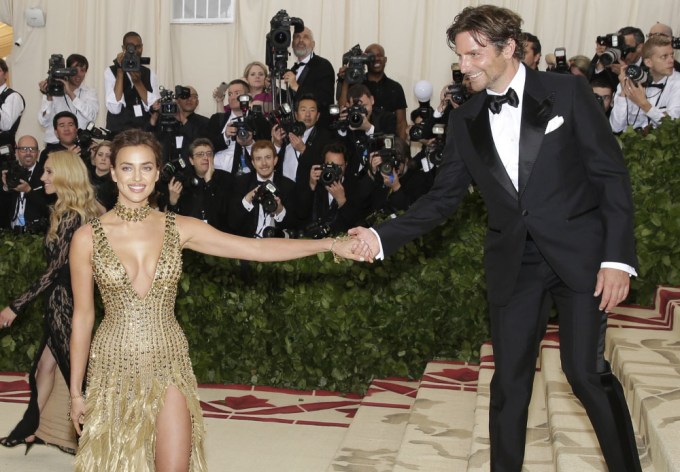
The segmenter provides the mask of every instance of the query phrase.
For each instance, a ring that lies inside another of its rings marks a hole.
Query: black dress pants
[[[553,296],[559,315],[560,353],[562,368],[576,396],[582,403],[595,431],[610,472],[637,472],[641,471],[631,420],[620,383],[613,375],[603,356],[607,314],[598,309],[600,300],[591,293],[580,293],[572,291],[558,278],[532,241],[526,241],[522,265],[515,290],[508,305],[490,307],[491,327],[495,366],[490,392],[490,420],[491,472],[520,472],[524,457],[527,420],[539,345],[546,328],[549,312],[542,308],[547,295]],[[593,292],[596,281],[593,273]]]

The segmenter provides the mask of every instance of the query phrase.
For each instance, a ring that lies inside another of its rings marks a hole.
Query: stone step
[[[680,289],[670,289],[663,287],[657,291],[657,301],[654,308],[656,315],[647,317],[656,323],[634,329],[628,329],[610,325],[607,335],[607,355],[612,365],[612,369],[622,383],[631,412],[634,424],[648,448],[648,460],[653,466],[655,470],[676,472],[680,471],[680,425],[678,413],[680,409],[680,312]]]
[[[479,366],[475,364],[447,361],[432,361],[427,366],[419,387],[417,397],[410,414],[406,431],[395,462],[394,472],[404,472],[417,470],[431,472],[446,472],[462,470],[466,467],[470,445],[476,395]]]
[[[527,432],[523,472],[554,472],[548,426],[544,387],[540,372],[537,372],[534,380],[532,396],[527,423]],[[491,345],[487,343],[482,348],[480,352],[481,359],[477,401],[475,413],[475,423],[467,472],[486,472],[490,471],[489,440],[489,388],[494,369],[493,352]],[[537,367],[539,369],[540,361]]]
[[[373,472],[391,472],[409,419],[411,409],[416,398],[419,382],[403,380],[390,379],[374,381],[363,399],[345,436],[326,472],[336,472],[352,470],[369,470]]]
[[[551,442],[556,472],[569,472],[577,470],[581,472],[598,472],[607,469],[596,437],[591,424],[581,403],[575,396],[561,369],[559,350],[552,348],[544,348],[541,353],[542,361],[541,377],[545,386],[546,401]],[[644,471],[651,472],[655,470],[650,461],[645,448],[645,443],[638,434],[637,440],[640,457]]]

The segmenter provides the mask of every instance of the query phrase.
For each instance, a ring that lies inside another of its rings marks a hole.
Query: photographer
[[[321,237],[327,234],[335,234],[344,232],[363,221],[370,211],[370,199],[373,185],[371,180],[366,173],[360,176],[347,175],[347,149],[340,143],[332,143],[323,148],[323,165],[313,165],[310,171],[307,186],[298,181],[296,188],[296,206],[298,215],[307,236]]]
[[[186,216],[191,216],[202,220],[221,231],[227,231],[228,227],[227,215],[230,195],[233,183],[233,177],[230,173],[214,168],[214,149],[210,140],[205,138],[198,138],[189,145],[188,149],[189,161],[193,167],[174,174],[167,183],[169,196],[167,210]]]
[[[165,112],[162,106],[163,98],[152,105],[149,122],[150,131],[154,133],[164,147],[163,154],[167,163],[171,156],[178,153],[184,156],[188,155],[190,146],[197,138],[209,138],[208,126],[210,122],[208,118],[195,112],[199,104],[199,98],[194,86],[176,86],[170,105],[176,112],[170,116],[163,116]],[[172,125],[168,126],[167,120],[172,120]],[[165,147],[172,147],[173,152]]]
[[[523,43],[523,49],[524,55],[522,61],[528,68],[535,70],[539,70],[538,65],[539,67],[542,49],[539,38],[531,33],[527,32],[521,32],[520,37]]]
[[[680,115],[680,74],[673,69],[673,50],[669,39],[662,36],[652,36],[645,43],[642,49],[643,62],[648,72],[641,68],[631,66],[623,67],[619,75],[619,84],[617,88],[610,117],[610,123],[615,133],[621,132],[629,126],[638,129],[649,127],[657,127],[665,116],[676,120]]]
[[[251,154],[254,172],[236,177],[229,213],[229,223],[232,233],[247,237],[272,237],[271,233],[275,228],[279,230],[294,226],[294,214],[291,210],[290,205],[294,189],[294,182],[275,171],[278,158],[273,144],[267,140],[259,140],[253,144]]]
[[[243,79],[236,79],[229,82],[226,93],[228,99],[229,111],[216,113],[211,116],[208,126],[208,133],[215,149],[215,167],[236,175],[253,171],[252,165],[249,156],[249,149],[255,140],[269,137],[271,132],[265,119],[257,119],[254,123],[247,121],[249,109],[246,113],[238,97],[249,98],[249,86]]]
[[[316,97],[321,115],[326,117],[328,106],[334,102],[333,94],[335,81],[335,74],[332,64],[326,59],[314,53],[315,43],[313,32],[306,26],[303,31],[293,34],[292,43],[293,53],[297,60],[291,69],[283,74],[283,79],[286,83],[293,103],[297,101],[301,96],[310,94]]]
[[[38,121],[44,129],[44,139],[46,144],[53,144],[58,142],[52,124],[53,116],[62,111],[70,111],[76,115],[79,128],[85,128],[89,122],[94,122],[98,116],[99,103],[96,91],[83,83],[89,68],[89,63],[85,56],[78,54],[71,54],[67,59],[65,64],[69,68],[73,69],[74,75],[70,75],[65,78],[58,77],[52,79],[60,84],[64,94],[54,96],[50,94],[49,80],[42,80],[39,84],[39,89],[43,94],[41,106],[38,115]]]
[[[385,118],[383,113],[374,111],[374,99],[368,87],[362,84],[354,84],[348,91],[348,98],[349,106],[341,110],[340,117],[341,126],[332,122],[331,126],[338,129],[338,134],[343,138],[343,142],[346,148],[347,166],[346,174],[354,176],[364,175],[368,162],[367,141],[374,133],[381,133],[390,128],[389,123],[389,117]]]
[[[158,82],[155,73],[141,64],[148,63],[148,58],[142,58],[143,45],[141,36],[135,32],[129,32],[124,35],[123,40],[122,50],[113,61],[113,65],[106,69],[104,73],[107,112],[106,127],[115,134],[126,129],[133,128],[146,129],[149,118],[149,107],[159,98],[158,91]]]
[[[650,28],[647,38],[658,35],[666,37],[670,40],[673,40],[673,35],[672,28],[668,25],[657,22]],[[680,62],[674,59],[674,70],[680,72]]]
[[[414,168],[409,167],[410,151],[408,144],[397,136],[391,149],[383,148],[371,153],[370,169],[368,174],[374,179],[374,185],[371,197],[371,211],[386,214],[407,210],[413,202],[428,191],[432,184],[432,173],[421,172]]]
[[[81,155],[81,149],[77,141],[78,135],[77,117],[72,113],[68,111],[61,111],[54,116],[52,121],[54,133],[57,139],[56,143],[47,145],[40,155],[39,162],[44,164],[48,154],[55,151],[66,150]]]
[[[10,168],[2,171],[2,214],[0,220],[0,228],[10,228],[18,232],[44,232],[47,228],[47,224],[49,216],[49,200],[44,192],[41,180],[43,170],[42,166],[37,160],[39,148],[37,140],[32,136],[27,135],[20,138],[16,149],[16,162],[7,162],[7,166],[3,165],[3,169]],[[3,156],[3,159],[10,159],[12,156]]]
[[[300,176],[305,180],[308,176],[311,165],[322,163],[321,150],[332,140],[332,136],[327,128],[318,126],[320,114],[318,103],[313,95],[302,95],[296,103],[295,118],[298,122],[304,124],[304,133],[298,135],[293,132],[288,132],[281,126],[277,125],[273,126],[271,132],[272,140],[276,148],[278,157],[277,172],[294,181]]]
[[[364,55],[370,58],[367,64],[367,75],[363,83],[369,90],[374,102],[372,106],[374,111],[384,115],[382,131],[391,134],[396,134],[403,139],[407,140],[407,125],[406,112],[407,104],[403,88],[399,83],[386,76],[384,71],[387,60],[384,48],[378,44],[371,44],[364,51]],[[338,101],[342,104],[352,97],[348,95],[350,86],[344,78],[346,67],[342,67],[338,73],[339,79],[342,83],[341,93]]]
[[[5,60],[0,57],[0,145],[10,144],[14,147],[16,133],[20,123],[22,114],[25,108],[25,102],[23,96],[7,86],[7,79],[9,72],[7,64]]]

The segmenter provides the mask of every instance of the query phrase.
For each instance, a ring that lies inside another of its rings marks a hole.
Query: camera
[[[358,43],[342,56],[342,63],[346,68],[344,78],[348,85],[363,83],[366,79],[366,66],[374,60],[374,54],[365,54]]]
[[[269,214],[275,213],[278,205],[275,197],[278,196],[278,191],[275,185],[270,181],[268,180],[261,183],[259,187],[256,190],[253,197],[253,203],[259,203],[262,207],[264,213]]]
[[[294,33],[301,33],[304,29],[304,23],[302,19],[294,17],[290,17],[285,10],[280,10],[270,21],[270,31],[266,36],[266,64],[270,69],[273,76],[280,78],[287,69],[288,49],[290,47],[292,37],[290,28],[294,26]]]
[[[347,120],[350,127],[358,128],[363,123],[364,117],[368,114],[367,110],[361,102],[360,99],[354,99],[352,104],[347,110]]]
[[[626,77],[627,77],[638,84],[646,87],[650,80],[650,78],[646,69],[644,66],[632,65],[626,66],[625,73]]]
[[[459,70],[452,70],[452,74],[453,84],[448,86],[445,95],[450,96],[452,101],[458,105],[465,103],[469,99],[469,95],[467,89],[463,83],[464,78],[464,74]]]
[[[81,150],[82,151],[88,151],[94,139],[101,140],[108,140],[112,139],[113,135],[110,130],[103,128],[96,127],[94,122],[89,122],[84,129],[77,129],[77,143]]]
[[[565,48],[560,47],[555,49],[554,53],[555,55],[555,63],[554,72],[561,73],[570,73],[570,67],[567,61],[566,52]]]
[[[673,49],[680,49],[680,37],[672,37],[671,40],[671,45]]]
[[[412,125],[409,131],[409,139],[413,142],[432,138],[432,128],[434,120],[433,109],[429,106],[429,102],[421,103],[416,113],[415,118],[420,118],[421,121]]]
[[[347,120],[340,117],[341,110],[339,104],[333,104],[329,106],[329,129],[338,131],[342,131],[347,132],[349,124]]]
[[[141,70],[141,66],[150,64],[150,58],[146,57],[142,57],[138,56],[136,52],[136,48],[134,44],[127,44],[125,52],[121,62],[121,67],[124,72],[138,72]]]
[[[266,116],[271,126],[279,126],[287,133],[292,133],[297,136],[301,137],[306,130],[306,126],[302,121],[297,121],[291,108],[288,103],[283,103],[279,108],[274,110]]]
[[[190,88],[179,85],[176,85],[173,91],[160,86],[159,87],[160,98],[159,121],[158,123],[162,132],[172,132],[179,126],[179,122],[176,117],[179,109],[175,99],[186,99],[190,97],[191,93]]]
[[[600,55],[599,60],[602,65],[606,67],[625,58],[627,54],[635,51],[635,47],[632,47],[625,44],[625,39],[623,35],[611,34],[599,36],[596,39],[597,44],[602,45],[608,48]]]
[[[20,180],[28,181],[30,177],[30,173],[28,169],[25,168],[16,160],[13,148],[9,145],[0,146],[0,171],[7,171],[6,178],[6,184],[9,189],[13,189],[20,185]]]
[[[314,239],[321,239],[328,236],[331,232],[329,224],[321,220],[310,223],[302,230],[302,235],[309,238]]]
[[[262,238],[279,238],[294,239],[298,239],[304,236],[302,232],[298,230],[292,230],[288,229],[278,228],[274,226],[268,226],[262,229]]]
[[[321,166],[321,174],[319,180],[324,186],[328,186],[334,184],[332,183],[339,182],[342,178],[343,172],[341,167],[337,164],[331,163],[327,163]]]
[[[169,183],[173,178],[178,181],[184,186],[188,184],[192,186],[198,186],[198,180],[194,173],[194,169],[188,158],[180,156],[180,157],[171,160],[164,164],[160,171],[160,180],[164,183]]]
[[[65,79],[77,75],[77,68],[67,68],[63,56],[60,54],[52,54],[49,59],[48,66],[47,89],[45,93],[50,96],[64,96],[64,84],[59,79]]]
[[[421,169],[425,172],[429,172],[437,166],[441,164],[443,157],[443,153],[445,141],[445,133],[446,129],[444,124],[435,124],[432,129],[432,132],[435,139],[432,143],[422,148],[422,149],[409,163],[409,167],[413,169]]]
[[[389,134],[376,133],[368,138],[368,148],[369,154],[378,153],[381,157],[382,162],[378,167],[378,171],[383,174],[391,175],[395,169],[398,169],[400,163],[396,153],[395,142],[395,135]]]

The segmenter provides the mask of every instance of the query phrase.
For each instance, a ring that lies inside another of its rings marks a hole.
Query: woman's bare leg
[[[42,412],[46,404],[53,389],[57,365],[56,361],[47,345],[44,349],[37,366],[36,373],[35,372],[37,395],[37,399],[39,411]],[[35,440],[35,435],[31,435],[26,438],[27,443]]]
[[[191,450],[192,432],[191,418],[185,398],[176,386],[169,386],[166,392],[163,406],[156,419],[156,431],[157,437],[156,441],[155,462],[156,470],[166,472],[185,472],[189,470]]]

